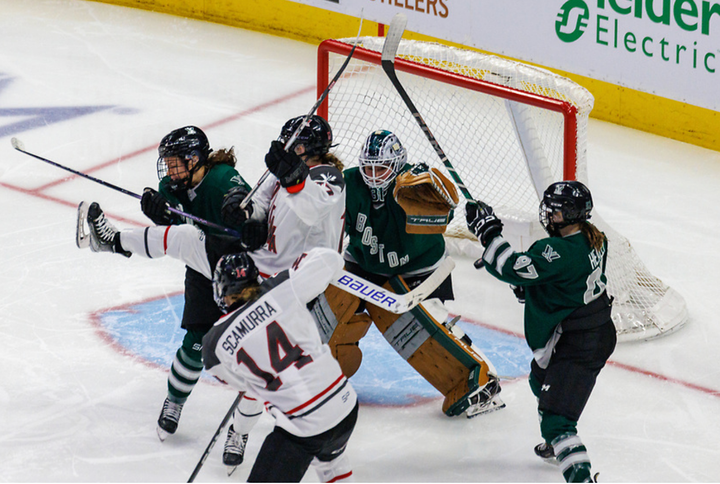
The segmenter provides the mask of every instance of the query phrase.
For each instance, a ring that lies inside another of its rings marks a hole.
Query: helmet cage
[[[395,134],[385,130],[373,132],[366,140],[359,157],[359,166],[361,175],[365,183],[370,189],[373,202],[383,202],[388,188],[405,166],[407,159],[407,152]]]
[[[225,297],[231,295],[239,294],[247,287],[258,284],[258,280],[259,272],[252,259],[246,252],[224,255],[219,260],[214,271],[212,283],[213,289],[213,297],[220,310],[225,313],[229,310],[230,306],[225,302]]]
[[[559,229],[571,225],[587,221],[591,217],[590,213],[593,207],[592,197],[587,187],[579,181],[564,181],[551,184],[545,191],[539,207],[539,220],[550,236],[560,236]],[[553,221],[553,216],[558,211],[562,216],[562,222]]]

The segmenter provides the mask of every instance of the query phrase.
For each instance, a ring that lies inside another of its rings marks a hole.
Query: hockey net
[[[587,126],[594,99],[588,91],[574,82],[543,69],[493,56],[433,43],[401,40],[395,64],[398,77],[471,194],[491,205],[505,223],[504,234],[517,250],[526,250],[532,242],[546,235],[538,220],[538,204],[544,190],[551,182],[576,178],[591,187],[587,179]],[[318,111],[332,126],[336,145],[335,152],[348,167],[355,166],[364,141],[369,134],[378,129],[387,129],[396,133],[407,150],[410,163],[424,162],[444,170],[438,156],[381,67],[381,54],[384,38],[366,37],[361,39],[350,63]],[[626,238],[616,232],[594,212],[592,220],[609,238],[608,291],[614,298],[613,318],[620,341],[650,339],[676,330],[687,322],[687,308],[682,296],[648,271]],[[354,39],[326,40],[318,49],[318,95],[323,91],[352,48]],[[464,224],[464,203],[463,199],[446,234],[450,248],[478,258],[483,250]]]

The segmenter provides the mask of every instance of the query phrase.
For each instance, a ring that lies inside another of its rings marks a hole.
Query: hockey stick
[[[425,121],[397,77],[394,62],[401,39],[407,23],[407,19],[404,14],[398,13],[393,18],[389,27],[387,36],[382,50],[381,61],[382,67],[388,77],[400,95],[421,129],[455,182],[463,195],[468,200],[474,200],[462,180],[449,160]]]
[[[27,155],[57,167],[105,186],[120,192],[138,199],[142,199],[142,196],[118,186],[87,174],[73,169],[43,157],[25,150],[22,142],[13,136],[11,143],[14,149]],[[168,205],[168,211],[189,219],[193,220],[203,225],[223,231],[235,237],[241,237],[240,233],[236,231],[218,224],[216,224],[193,215],[177,209]]]
[[[471,201],[476,201],[470,193],[433,134],[424,119],[400,82],[396,74],[394,62],[401,39],[407,23],[407,19],[404,14],[398,13],[393,18],[389,27],[387,36],[382,50],[381,61],[382,67],[388,77],[408,108],[421,129],[455,182],[466,200]],[[478,259],[473,265],[479,270],[484,264],[482,259]]]
[[[413,290],[404,294],[398,294],[374,284],[354,274],[344,271],[338,279],[330,282],[331,284],[343,290],[375,305],[396,314],[405,313],[422,302],[448,277],[455,266],[455,261],[447,256],[430,277],[429,277]]]
[[[362,12],[361,10],[360,25],[356,40],[350,52],[344,62],[335,75],[311,109],[286,143],[284,149],[287,152],[302,131],[309,123],[310,118],[327,97],[330,91],[334,86],[346,68],[350,61],[359,42],[363,20]],[[244,209],[248,204],[261,185],[270,174],[269,170],[266,170],[256,184],[239,205],[240,209]]]
[[[220,434],[232,416],[240,401],[245,392],[240,392],[227,412],[213,436],[187,482],[190,483],[195,479],[213,448]]]

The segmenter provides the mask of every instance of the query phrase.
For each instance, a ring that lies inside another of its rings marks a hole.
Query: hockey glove
[[[396,183],[393,193],[395,199],[405,212],[406,216],[406,232],[418,234],[444,233],[452,215],[451,211],[456,207],[459,200],[455,186],[436,168],[429,169],[426,164],[418,164],[410,170],[402,173],[396,179]]]
[[[494,214],[492,207],[480,201],[468,201],[466,205],[466,218],[468,229],[477,237],[484,247],[487,247],[492,240],[497,236],[501,235],[503,224]]]
[[[269,171],[278,178],[282,187],[286,188],[291,193],[296,193],[303,189],[305,180],[309,173],[309,169],[305,162],[293,151],[286,152],[283,144],[279,141],[273,141],[269,150],[265,158],[266,165]]]
[[[515,296],[519,303],[524,304],[525,302],[525,287],[523,286],[518,286],[510,285],[511,290],[512,289]]]
[[[144,189],[141,199],[141,211],[157,225],[170,225],[183,223],[183,219],[178,215],[173,213],[168,210],[170,206],[166,198],[157,191],[149,187]]]
[[[253,251],[260,248],[266,243],[268,235],[268,228],[267,223],[251,220],[246,222],[242,227],[242,245],[245,250],[249,251]]]
[[[221,209],[221,215],[223,222],[227,225],[234,227],[238,227],[251,217],[253,212],[253,205],[251,199],[243,210],[239,207],[249,192],[247,189],[241,186],[232,187],[225,195]]]

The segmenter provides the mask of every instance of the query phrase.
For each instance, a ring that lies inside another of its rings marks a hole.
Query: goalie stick
[[[133,192],[87,174],[73,169],[43,157],[25,150],[23,143],[18,138],[12,137],[11,142],[14,149],[22,153],[62,169],[100,184],[107,187],[138,199],[142,199],[142,196]],[[168,205],[168,211],[192,220],[206,226],[220,230],[232,236],[241,238],[241,234],[236,231],[218,224],[216,224],[196,216],[177,209]]]
[[[286,143],[284,149],[286,153],[302,131],[309,123],[310,118],[324,101],[346,68],[350,61],[359,42],[363,20],[363,14],[361,10],[360,25],[355,42],[351,50],[346,59],[333,78],[316,102],[295,131]],[[266,170],[253,188],[246,196],[239,205],[240,209],[244,209],[248,204],[261,185],[270,174],[269,170]]]
[[[187,482],[192,483],[201,469],[214,446],[220,434],[232,416],[240,401],[244,393],[245,392],[240,392],[234,401],[218,427],[196,466]]]
[[[401,97],[419,126],[462,193],[466,200],[475,201],[457,172],[448,158],[417,108],[398,79],[394,62],[401,39],[407,23],[407,17],[402,13],[398,13],[393,18],[389,27],[386,39],[384,43],[381,58],[382,68]],[[473,265],[479,270],[483,265],[482,259],[478,259]]]
[[[453,258],[447,257],[429,277],[413,290],[405,294],[398,294],[374,284],[356,275],[343,270],[341,275],[337,280],[331,281],[332,285],[386,310],[396,314],[401,314],[407,312],[422,302],[448,277],[455,266]]]

